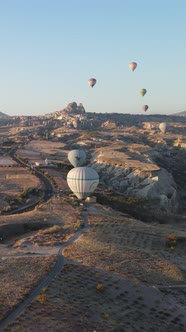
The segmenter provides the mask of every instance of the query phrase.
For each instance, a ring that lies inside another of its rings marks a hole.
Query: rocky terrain
[[[184,313],[186,308],[185,297],[186,265],[185,255],[186,233],[186,155],[185,144],[186,122],[184,116],[113,114],[87,113],[82,105],[72,102],[63,110],[37,117],[5,117],[1,118],[0,135],[1,144],[0,155],[1,189],[0,198],[0,272],[1,276],[0,285],[3,290],[3,296],[0,302],[0,330],[5,331],[60,331],[85,331],[114,332],[125,331],[130,332],[185,331],[186,322]],[[93,202],[81,202],[77,200],[68,187],[66,180],[67,174],[72,167],[68,159],[68,151],[78,148],[83,149],[87,155],[86,165],[92,166],[99,174],[100,182],[92,198]],[[35,175],[38,170],[51,182],[50,196],[43,200],[45,187],[40,178]],[[167,121],[167,133],[162,133],[159,129],[159,123]],[[25,205],[35,203],[34,207],[29,211],[24,210]],[[36,268],[42,260],[42,270]],[[15,155],[23,164],[16,163]],[[22,213],[14,213],[23,207]],[[15,264],[19,265],[15,273]]]
[[[186,192],[185,184],[186,182],[186,155],[185,151],[186,143],[185,139],[186,125],[186,121],[184,116],[151,115],[144,114],[138,115],[111,113],[111,114],[90,113],[86,112],[82,104],[77,105],[77,102],[72,102],[63,110],[42,116],[38,117],[12,117],[2,118],[2,125],[1,129],[2,137],[2,145],[1,154],[15,144],[18,146],[27,142],[31,147],[35,141],[43,139],[53,143],[63,143],[63,156],[60,161],[69,163],[66,157],[68,150],[76,148],[83,148],[86,152],[88,156],[87,162],[98,171],[100,178],[100,184],[105,185],[115,192],[125,196],[126,199],[131,198],[143,200],[143,204],[147,209],[164,213],[175,214],[180,213],[184,211]],[[167,123],[167,131],[164,135],[159,129],[159,125],[162,121]]]

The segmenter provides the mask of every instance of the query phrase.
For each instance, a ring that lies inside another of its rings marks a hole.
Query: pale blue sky
[[[143,104],[149,105],[148,114],[158,113],[167,114],[186,110],[186,0],[180,0],[87,0],[0,0],[0,111],[4,112],[9,115],[38,115],[52,112],[62,109],[70,102],[75,101],[84,105],[86,111],[92,112],[144,113],[141,109]],[[88,87],[87,80],[91,77],[95,77],[98,81],[94,88]],[[130,71],[128,64],[133,61],[137,62],[138,66],[134,73]],[[147,94],[142,98],[139,93],[140,88],[147,88]]]

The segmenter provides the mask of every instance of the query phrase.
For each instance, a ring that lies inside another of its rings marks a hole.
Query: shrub
[[[96,290],[100,292],[103,292],[105,290],[105,286],[103,284],[99,283],[96,285]]]
[[[48,300],[46,294],[42,293],[37,296],[37,300],[42,304],[46,304]]]
[[[172,250],[175,248],[177,241],[177,235],[175,233],[171,233],[167,235],[165,239],[166,243],[166,246]]]
[[[54,233],[62,229],[62,227],[58,225],[55,225],[51,227],[45,232],[53,234]]]
[[[74,224],[74,229],[77,231],[84,227],[85,226],[83,220],[79,219],[79,221],[78,219],[75,225]]]
[[[107,313],[101,313],[102,318],[107,319],[109,318],[109,314]]]

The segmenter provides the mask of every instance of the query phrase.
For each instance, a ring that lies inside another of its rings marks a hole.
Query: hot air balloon
[[[82,166],[86,159],[86,154],[83,150],[77,149],[73,150],[71,150],[68,154],[68,159],[73,166],[76,167]]]
[[[94,86],[96,83],[97,82],[95,78],[91,78],[88,80],[88,84],[92,87],[94,87]]]
[[[144,88],[143,87],[140,91],[140,93],[143,97],[146,93],[148,91]]]
[[[93,168],[89,167],[75,167],[68,172],[67,177],[67,182],[69,187],[74,194],[75,194],[78,199],[84,199],[90,195],[96,188],[99,182],[99,176],[95,170]]]
[[[164,121],[163,123],[160,123],[159,128],[162,133],[166,133],[167,125]]]
[[[137,63],[135,62],[131,62],[130,64],[129,62],[129,68],[132,70],[130,71],[134,71],[136,68],[137,67]]]
[[[148,105],[143,105],[142,108],[144,112],[145,110],[145,113],[148,109],[149,108]]]

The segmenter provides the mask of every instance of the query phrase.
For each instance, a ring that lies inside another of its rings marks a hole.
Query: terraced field
[[[42,276],[48,272],[56,262],[56,257],[51,255],[50,256],[40,257],[36,256],[24,257],[20,257],[16,256],[12,257],[0,258],[0,287],[1,291],[0,302],[0,316],[2,320],[8,313],[12,311],[15,307],[29,292],[33,287],[37,285]]]
[[[90,226],[89,231],[84,234],[78,242],[65,249],[65,255],[72,260],[90,266],[95,266],[108,271],[112,271],[120,276],[134,278],[148,284],[165,285],[182,284],[185,280],[186,272],[177,262],[176,255],[177,248],[175,246],[174,253],[166,245],[167,230],[162,231],[158,230],[154,227],[132,219],[131,220],[121,215],[116,217],[109,215],[110,213],[101,216],[93,213],[89,213],[88,220]],[[185,253],[183,250],[180,258],[185,258]]]
[[[53,331],[57,332],[62,331],[69,332],[74,331],[78,332],[85,331],[107,332],[106,331],[136,331],[154,332],[167,330],[180,332],[185,331],[185,323],[184,310],[177,306],[172,299],[166,298],[158,289],[138,284],[133,281],[120,278],[115,275],[106,273],[98,269],[71,263],[67,263],[60,274],[53,280],[48,289],[44,289],[34,302],[11,324],[3,331],[9,332],[28,331]]]
[[[134,332],[162,332],[167,331],[184,332],[186,324],[185,309],[186,311],[185,290],[184,285],[186,280],[185,275],[185,270],[177,258],[180,253],[179,246],[175,246],[174,253],[167,245],[166,239],[170,232],[169,228],[146,224],[137,220],[128,217],[121,213],[108,209],[97,204],[88,204],[80,209],[87,221],[87,226],[83,234],[78,239],[67,246],[63,251],[65,258],[65,264],[61,270],[46,288],[41,289],[40,293],[20,315],[2,331],[11,332],[27,331],[80,332],[84,331],[89,332],[117,332],[121,331]],[[41,249],[41,238],[48,233],[40,230],[31,240],[38,242]],[[179,259],[185,262],[184,251]],[[55,237],[56,233],[49,232],[51,236]]]

